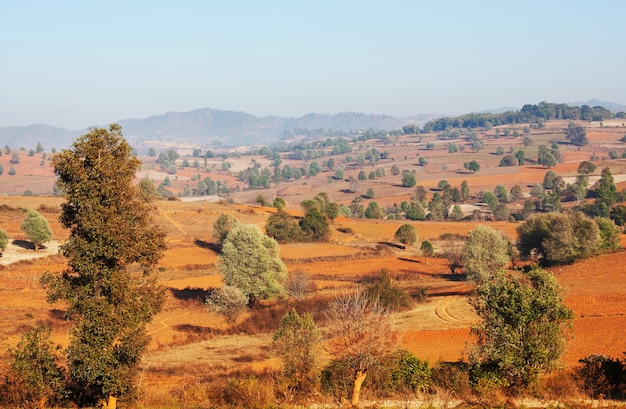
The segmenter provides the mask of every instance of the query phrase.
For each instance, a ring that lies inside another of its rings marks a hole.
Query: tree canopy
[[[418,235],[416,230],[414,226],[410,224],[404,224],[398,228],[394,235],[395,240],[396,239],[406,247],[410,246],[414,244],[418,241]]]
[[[28,210],[25,218],[21,224],[21,230],[25,232],[34,245],[36,252],[42,244],[53,239],[54,235],[47,220],[36,210]]]
[[[247,224],[237,224],[231,230],[223,243],[222,252],[219,256],[219,262],[218,267],[224,276],[224,284],[238,288],[244,295],[253,296],[260,299],[266,299],[278,297],[284,295],[283,283],[287,277],[287,270],[279,256],[279,248],[277,242],[264,234],[258,226]]]
[[[475,296],[469,301],[482,321],[471,328],[471,334],[476,337],[476,345],[470,356],[471,361],[485,367],[495,369],[509,386],[527,386],[535,382],[540,374],[554,368],[564,349],[566,339],[564,331],[573,319],[573,313],[564,303],[558,283],[550,272],[535,267],[526,274],[517,273],[513,274],[497,273],[477,286]]]
[[[133,182],[140,165],[139,160],[132,155],[130,146],[123,137],[121,126],[114,124],[107,129],[97,128],[78,138],[69,149],[65,149],[52,158],[60,189],[64,193],[66,201],[61,206],[60,223],[71,231],[69,237],[60,250],[68,260],[68,269],[61,275],[45,274],[41,282],[48,287],[48,301],[63,300],[67,306],[67,314],[71,317],[70,344],[66,351],[71,382],[75,389],[75,399],[81,403],[92,404],[107,397],[111,403],[118,397],[133,394],[141,355],[150,341],[144,327],[160,309],[164,298],[164,292],[149,275],[165,248],[163,232],[153,223],[151,214],[153,206],[149,198],[141,194]],[[131,274],[133,263],[143,268],[143,274]]]

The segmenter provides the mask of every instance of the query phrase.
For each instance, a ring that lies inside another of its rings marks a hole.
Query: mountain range
[[[231,146],[270,144],[298,132],[319,130],[347,132],[370,129],[383,130],[392,130],[399,129],[408,124],[422,125],[432,119],[446,116],[439,114],[422,114],[399,119],[392,116],[347,112],[332,115],[311,113],[298,118],[271,116],[258,117],[248,113],[205,108],[187,112],[170,112],[141,119],[127,119],[118,121],[126,138],[135,149],[142,151],[159,142],[174,144],[188,144],[202,147]],[[0,146],[8,145],[13,148],[33,148],[40,142],[46,150],[53,148],[59,149],[68,147],[76,137],[86,133],[89,129],[77,130],[69,130],[40,124],[20,127],[0,127]],[[596,100],[569,104],[576,105],[604,106],[614,112],[626,111],[626,106],[614,103]],[[502,111],[494,108],[493,112]]]

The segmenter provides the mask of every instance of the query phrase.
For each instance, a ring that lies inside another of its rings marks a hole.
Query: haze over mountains
[[[117,122],[122,126],[125,136],[132,146],[141,151],[147,148],[150,143],[156,141],[195,145],[207,147],[270,144],[282,139],[293,130],[327,130],[347,132],[367,129],[390,130],[399,129],[408,124],[414,123],[421,125],[432,119],[446,116],[441,114],[421,114],[399,119],[391,116],[346,112],[332,115],[311,113],[299,118],[271,116],[258,117],[244,112],[226,111],[207,108],[186,112],[170,112],[141,119],[125,119]],[[78,130],[69,130],[40,124],[20,127],[0,127],[0,146],[8,145],[13,148],[32,148],[40,141],[47,150],[53,147],[57,149],[68,147],[74,138],[85,133],[88,129]],[[603,106],[614,112],[626,111],[626,106],[619,104],[592,99],[586,102],[570,103],[569,105]],[[501,112],[503,108],[491,110],[489,112]]]

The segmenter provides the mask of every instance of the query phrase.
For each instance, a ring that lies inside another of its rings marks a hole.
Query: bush
[[[471,395],[471,390],[468,364],[463,362],[441,362],[431,370],[431,375],[432,387],[435,391],[439,390],[451,393],[460,398],[466,398]]]
[[[607,398],[619,398],[624,399],[626,392],[626,360],[615,359],[602,355],[594,354],[579,361],[584,365],[576,370],[576,377],[579,381],[583,389],[593,398],[597,398],[601,395]]]
[[[299,300],[303,298],[307,294],[314,290],[314,285],[310,278],[308,273],[300,271],[295,271],[289,275],[285,284],[285,288],[288,294]]]
[[[1,229],[0,230],[0,255],[5,250],[8,243],[9,242],[8,235],[5,230]]]
[[[428,361],[421,361],[408,351],[401,350],[397,352],[394,364],[395,368],[391,375],[392,383],[396,389],[409,389],[415,392],[428,392],[431,382],[431,371],[429,367]]]
[[[249,298],[237,288],[231,286],[225,285],[221,288],[217,289],[212,289],[205,300],[205,304],[208,310],[222,314],[230,320],[234,320],[239,313],[249,304]]]
[[[281,210],[271,215],[268,219],[265,227],[266,233],[268,236],[273,238],[280,243],[301,241],[304,237],[304,235],[300,227],[296,218]]]
[[[383,269],[378,276],[375,283],[364,290],[364,295],[373,302],[377,301],[383,307],[387,308],[392,311],[397,311],[406,310],[410,308],[412,304],[411,298],[407,292],[399,286],[392,283],[387,271]]]
[[[50,338],[51,331],[48,327],[41,325],[24,334],[16,348],[9,351],[13,359],[10,369],[6,375],[4,382],[0,387],[0,398],[3,403],[10,405],[45,406],[46,402],[53,404],[58,403],[66,397],[66,388],[65,371],[57,363],[58,359],[54,352],[54,346]]]
[[[243,379],[230,377],[223,389],[221,398],[224,404],[229,407],[242,408],[266,408],[275,403],[275,397],[272,386],[254,376],[249,376]]]

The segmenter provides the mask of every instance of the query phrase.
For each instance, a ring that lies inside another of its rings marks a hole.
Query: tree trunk
[[[39,244],[38,243],[34,243],[34,247],[36,252],[38,252],[39,248]]]
[[[41,397],[38,403],[38,409],[44,409],[46,408],[47,398],[48,397],[45,396]]]
[[[366,377],[367,372],[363,370],[357,370],[355,374],[354,382],[353,387],[351,403],[353,407],[357,407],[359,405],[360,393],[361,387]]]

